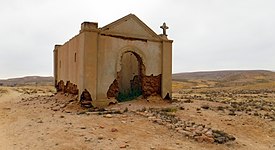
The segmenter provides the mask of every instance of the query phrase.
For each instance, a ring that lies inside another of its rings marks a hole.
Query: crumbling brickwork
[[[69,81],[67,81],[65,88],[65,93],[71,93],[69,94],[77,95],[78,93],[77,85],[74,84]]]
[[[119,87],[117,79],[116,78],[110,86],[108,91],[107,92],[107,97],[109,98],[113,97],[117,97],[119,92]]]
[[[160,95],[161,91],[161,74],[157,76],[150,75],[152,76],[143,76],[142,79],[142,93],[145,98],[152,95]]]
[[[74,84],[69,81],[66,82],[66,85],[64,85],[64,81],[62,79],[61,82],[60,80],[56,86],[57,92],[61,92],[68,93],[75,95],[78,95],[78,91],[79,92],[77,88],[77,85]]]
[[[156,76],[150,75],[152,76],[146,76],[144,75],[140,77],[138,76],[136,76],[130,81],[131,85],[131,90],[139,90],[139,88],[142,92],[143,97],[145,98],[152,95],[160,95],[161,91],[161,74]],[[107,93],[107,97],[109,98],[113,97],[117,98],[119,93],[119,84],[117,79],[116,78],[110,86]]]
[[[65,88],[64,81],[62,80],[58,82],[56,86],[57,92],[63,92]]]

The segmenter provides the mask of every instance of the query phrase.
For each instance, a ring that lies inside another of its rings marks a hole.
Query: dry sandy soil
[[[55,150],[108,149],[150,149],[165,150],[184,149],[188,150],[207,149],[250,149],[265,150],[275,149],[275,122],[272,113],[274,114],[274,105],[270,106],[267,103],[269,109],[253,110],[257,108],[251,107],[251,111],[244,109],[239,109],[232,106],[233,104],[207,97],[208,95],[200,91],[194,92],[177,90],[173,97],[173,102],[166,102],[154,97],[147,99],[149,100],[139,99],[134,101],[126,102],[110,106],[104,111],[96,112],[81,108],[73,96],[62,94],[53,95],[53,87],[0,87],[0,149],[6,150],[31,150],[42,149]],[[167,124],[159,123],[150,111],[153,107],[156,111],[168,110],[165,112],[185,122],[201,125],[209,128],[223,131],[234,136],[236,140],[227,142],[223,144],[201,141],[190,136],[187,136],[173,127],[167,127]],[[275,94],[271,93],[267,97],[274,102]],[[215,97],[218,99],[225,99],[225,97]],[[257,110],[258,115],[254,115]]]

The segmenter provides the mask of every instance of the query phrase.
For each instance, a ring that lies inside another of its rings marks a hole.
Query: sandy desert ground
[[[227,149],[239,149],[243,150],[250,149],[265,150],[275,149],[275,94],[274,90],[233,89],[220,88],[194,89],[186,88],[182,82],[173,82],[173,88],[174,92],[172,102],[163,101],[156,97],[151,97],[147,99],[140,99],[117,104],[101,110],[87,109],[81,108],[74,96],[63,94],[54,94],[54,88],[49,86],[0,87],[0,150],[33,150],[40,149],[51,150],[112,149],[130,149],[169,150],[184,149],[188,150],[207,149],[214,149],[218,150]]]

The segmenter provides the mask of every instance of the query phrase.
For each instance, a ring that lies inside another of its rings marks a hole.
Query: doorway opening
[[[119,73],[118,71],[118,84],[119,92],[117,98],[118,101],[126,101],[134,99],[142,95],[142,79],[144,71],[145,68],[143,64],[142,59],[137,53],[131,51],[127,51],[122,54],[121,63],[121,69]]]

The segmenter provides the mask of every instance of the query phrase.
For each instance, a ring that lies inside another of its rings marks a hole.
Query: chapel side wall
[[[97,79],[98,88],[97,99],[107,99],[107,92],[110,86],[116,78],[119,70],[118,66],[120,66],[118,60],[122,52],[128,50],[137,52],[142,58],[143,62],[146,67],[145,71],[145,75],[149,76],[152,74],[156,76],[162,73],[162,50],[161,52],[162,46],[161,42],[149,41],[141,40],[125,39],[108,36],[101,35],[99,38],[99,42],[98,65],[98,81]]]
[[[58,83],[61,80],[63,80],[65,83],[68,79],[68,44],[65,43],[65,44],[59,47],[58,52],[58,58],[59,56],[58,63],[58,75],[59,73]]]
[[[61,81],[62,79],[66,85],[67,80],[74,84],[76,84],[78,89],[82,88],[83,86],[81,76],[83,73],[83,59],[81,59],[83,56],[84,46],[84,36],[80,34],[76,36],[69,41],[67,42],[63,45],[58,47],[57,54],[57,65],[56,63],[57,69],[56,68],[57,76],[57,82]]]
[[[172,41],[163,41],[163,45],[162,52],[163,53],[162,58],[162,83],[161,94],[162,98],[166,98],[164,97],[166,96],[168,92],[171,99],[172,95]]]

